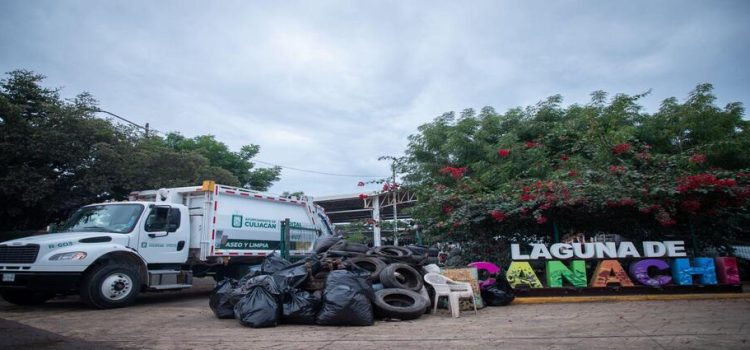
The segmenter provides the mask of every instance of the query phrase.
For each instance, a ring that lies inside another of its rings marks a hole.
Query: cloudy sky
[[[366,1],[28,1],[0,0],[0,68],[4,72],[21,68],[45,74],[49,86],[61,87],[66,98],[87,90],[99,99],[101,108],[162,131],[177,131],[188,136],[211,133],[237,151],[242,144],[260,144],[260,161],[328,173],[381,176],[389,173],[388,163],[376,160],[380,155],[402,155],[408,138],[418,126],[447,111],[492,106],[499,111],[535,103],[548,95],[563,94],[566,103],[586,103],[592,90],[632,93],[654,90],[642,103],[652,112],[665,97],[684,98],[697,83],[713,82],[721,105],[731,101],[750,102],[750,2],[744,1]],[[273,192],[302,190],[314,196],[358,192],[357,181],[370,178],[320,175],[285,168]]]

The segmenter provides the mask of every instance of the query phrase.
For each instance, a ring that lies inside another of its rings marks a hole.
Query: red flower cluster
[[[623,166],[618,166],[613,165],[609,166],[609,172],[616,174],[620,174],[624,172],[625,171],[625,167]]]
[[[497,152],[498,155],[503,158],[509,156],[510,152],[510,150],[508,149],[498,149]]]
[[[696,153],[689,158],[689,162],[691,163],[698,164],[703,164],[707,159],[706,155],[698,153]]]
[[[700,209],[701,205],[699,201],[694,199],[692,200],[686,200],[681,203],[681,207],[685,212],[689,213],[694,214]]]
[[[539,224],[543,224],[547,222],[548,220],[545,216],[541,216],[537,218],[536,221]]]
[[[464,176],[468,168],[464,167],[443,167],[438,171],[442,174],[450,175],[453,179],[458,179]]]
[[[442,208],[443,213],[448,214],[449,214],[454,211],[454,207],[448,204],[444,204]]]
[[[563,161],[567,161],[569,160],[569,156],[566,154],[562,154],[561,156],[560,154],[560,159]]]
[[[386,182],[383,186],[382,191],[386,192],[389,191],[398,189],[400,186],[396,183],[390,183]]]
[[[571,177],[577,177],[578,175],[577,171],[573,170],[572,170],[568,172],[568,176]]]
[[[539,146],[542,144],[536,143],[538,142],[531,140],[533,141],[528,141],[525,143],[525,147],[528,149],[534,148]]]
[[[364,193],[360,193],[358,197],[363,200],[368,198],[368,195]]]
[[[709,186],[717,188],[722,187],[733,187],[737,185],[736,180],[731,178],[719,179],[713,175],[704,173],[686,177],[678,180],[678,184],[676,187],[676,191],[683,193],[696,189],[700,187],[705,187]]]
[[[624,153],[628,153],[631,149],[632,146],[628,143],[621,143],[623,144],[618,144],[612,147],[612,153],[615,155],[619,155]]]
[[[494,220],[499,221],[499,222],[505,220],[506,216],[506,215],[503,211],[497,210],[492,210],[490,214]]]
[[[639,209],[641,211],[639,212],[645,213],[647,214],[652,212],[661,208],[662,207],[656,204],[653,204],[647,207],[643,207]]]

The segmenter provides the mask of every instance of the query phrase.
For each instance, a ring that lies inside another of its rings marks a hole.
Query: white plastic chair
[[[459,298],[471,298],[475,312],[478,316],[475,296],[471,284],[467,282],[462,282],[454,281],[442,275],[435,273],[426,273],[423,279],[434,288],[436,294],[434,303],[433,312],[436,313],[439,298],[443,296],[448,297],[450,311],[453,317],[456,318],[460,316],[460,311]]]

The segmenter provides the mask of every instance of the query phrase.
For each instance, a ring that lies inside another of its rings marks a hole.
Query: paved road
[[[156,295],[140,298],[135,306],[114,310],[88,310],[74,298],[53,301],[39,307],[18,307],[0,301],[0,335],[0,347],[55,349],[82,349],[110,347],[153,349],[257,349],[262,348],[285,349],[500,349],[568,349],[620,348],[627,349],[750,349],[750,299],[726,300],[660,301],[515,305],[480,310],[478,317],[469,312],[458,319],[450,318],[447,312],[425,316],[417,320],[402,322],[377,322],[373,327],[331,327],[283,325],[275,328],[255,329],[242,327],[234,320],[216,320],[207,305],[208,293],[204,290]],[[51,339],[35,343],[34,339]]]

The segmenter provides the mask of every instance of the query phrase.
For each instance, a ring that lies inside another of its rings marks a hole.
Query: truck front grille
[[[0,263],[34,263],[37,257],[40,247],[39,245],[35,244],[30,244],[23,246],[16,246],[0,245]]]

